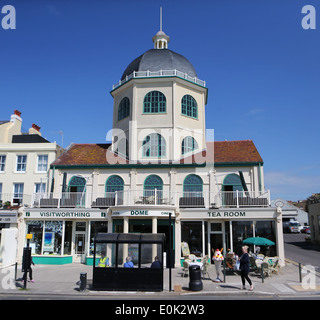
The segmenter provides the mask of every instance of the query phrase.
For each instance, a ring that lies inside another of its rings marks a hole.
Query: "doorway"
[[[75,222],[74,243],[74,250],[73,261],[77,263],[85,263],[86,255],[86,222]]]
[[[225,232],[224,223],[220,222],[215,222],[213,223],[209,223],[209,234],[210,240],[209,238],[210,248],[210,254],[211,260],[214,253],[214,250],[218,249],[220,250],[223,248],[222,254],[224,255],[225,253],[225,239],[224,234]]]

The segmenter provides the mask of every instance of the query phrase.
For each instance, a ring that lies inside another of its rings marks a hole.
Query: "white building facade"
[[[35,193],[31,207],[23,209],[22,216],[23,220],[19,226],[21,253],[26,233],[33,233],[31,245],[35,263],[62,264],[76,262],[92,264],[94,236],[99,232],[120,233],[166,233],[165,252],[171,247],[174,267],[181,266],[183,259],[181,244],[187,242],[191,252],[199,257],[211,254],[213,247],[240,253],[243,239],[253,236],[265,236],[277,244],[269,249],[269,255],[279,255],[281,265],[284,261],[281,208],[270,208],[270,192],[264,189],[263,161],[251,140],[214,142],[206,140],[205,107],[207,100],[207,89],[204,81],[199,79],[191,63],[184,57],[168,49],[169,37],[161,31],[153,38],[155,48],[147,51],[131,63],[125,70],[119,83],[114,86],[110,94],[114,97],[112,144],[74,144],[51,165],[50,193]],[[135,247],[124,247],[120,258],[122,263],[127,255],[134,255]],[[169,220],[173,234],[169,244]]]
[[[3,239],[2,234],[9,234],[9,231],[1,232],[5,229],[18,228],[18,209],[23,206],[30,207],[34,202],[32,198],[34,193],[48,193],[50,165],[64,150],[56,144],[48,141],[41,136],[40,127],[35,124],[26,132],[22,132],[22,119],[20,111],[15,110],[8,121],[0,121],[0,221],[0,238],[1,256],[6,260],[4,252],[6,249],[5,243],[9,244],[8,239]]]

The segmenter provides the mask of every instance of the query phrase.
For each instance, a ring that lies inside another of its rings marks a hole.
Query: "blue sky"
[[[23,126],[26,130],[34,123],[39,124],[44,138],[61,143],[60,130],[64,132],[64,148],[71,143],[104,143],[106,134],[111,129],[113,101],[110,92],[112,85],[119,81],[124,70],[131,61],[153,46],[152,37],[159,29],[159,7],[163,6],[163,29],[170,37],[169,49],[184,55],[194,66],[200,79],[205,80],[209,91],[206,109],[206,125],[208,129],[215,129],[215,140],[233,140],[252,139],[264,160],[265,186],[271,190],[272,199],[279,197],[289,200],[304,199],[313,193],[320,192],[319,106],[320,96],[320,25],[314,30],[305,30],[300,26],[303,15],[300,11],[304,5],[314,5],[320,19],[320,2],[315,0],[212,0],[208,1],[172,0],[120,0],[116,1],[96,0],[0,0],[0,9],[8,3],[16,8],[16,30],[3,30],[0,26],[0,120],[9,119],[15,108],[22,112]],[[5,16],[0,13],[0,20]]]

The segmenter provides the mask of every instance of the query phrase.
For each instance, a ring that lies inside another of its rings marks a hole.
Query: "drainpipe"
[[[262,192],[261,177],[261,164],[259,161],[259,191]]]

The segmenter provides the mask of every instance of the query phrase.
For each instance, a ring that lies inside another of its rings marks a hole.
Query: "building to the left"
[[[20,111],[15,109],[9,120],[0,121],[0,263],[6,265],[16,259],[17,252],[19,208],[30,206],[32,202],[32,195],[36,192],[46,192],[49,185],[50,173],[49,168],[51,163],[63,152],[63,148],[59,146],[56,142],[51,142],[42,137],[39,126],[34,123],[26,133],[22,126],[22,119]]]

